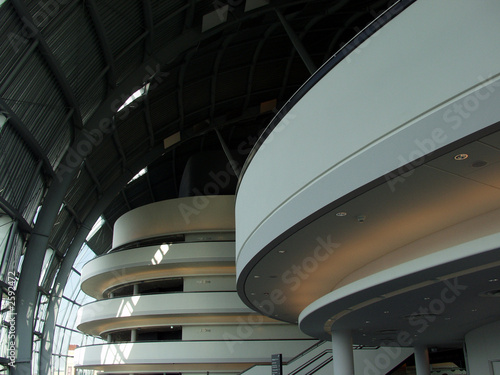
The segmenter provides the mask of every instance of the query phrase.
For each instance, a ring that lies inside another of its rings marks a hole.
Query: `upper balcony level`
[[[458,275],[476,275],[470,283],[470,295],[448,312],[457,319],[452,326],[473,328],[473,322],[493,320],[500,312],[494,301],[479,297],[479,293],[496,287],[489,282],[497,266],[500,214],[500,89],[500,50],[494,47],[500,31],[498,2],[487,1],[478,6],[466,0],[446,1],[401,1],[377,20],[319,70],[274,119],[247,163],[238,188],[236,203],[236,263],[239,295],[252,309],[289,322],[301,321],[301,328],[312,336],[328,338],[332,328],[356,326],[353,320],[346,320],[349,315],[376,306],[385,317],[364,336],[359,331],[353,338],[360,344],[380,343],[385,336],[376,331],[405,329],[415,331],[404,317],[419,309],[423,297],[431,299],[443,289],[442,281]],[[433,284],[395,311],[391,298]],[[464,332],[440,330],[442,343],[452,342]],[[465,306],[473,308],[480,305],[480,313],[473,316],[458,313]],[[385,287],[366,293],[361,293],[381,284]],[[487,271],[479,278],[477,266]],[[429,329],[427,341],[435,339]]]

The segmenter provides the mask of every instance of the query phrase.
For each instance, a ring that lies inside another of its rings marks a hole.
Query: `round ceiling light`
[[[461,153],[454,156],[455,161],[456,160],[459,161],[464,160],[468,158],[468,154],[464,153]]]

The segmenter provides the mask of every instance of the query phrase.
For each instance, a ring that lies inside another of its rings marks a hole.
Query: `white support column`
[[[136,342],[137,340],[137,329],[132,329],[131,332],[131,342]]]
[[[415,346],[414,349],[415,361],[416,371],[416,375],[430,375],[430,365],[427,347],[423,346]]]
[[[332,344],[333,366],[333,375],[354,375],[354,365],[352,343],[352,339],[350,330],[333,330],[332,333]]]

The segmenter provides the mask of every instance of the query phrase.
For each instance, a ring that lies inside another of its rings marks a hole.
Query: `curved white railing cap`
[[[234,215],[234,196],[203,196],[187,197],[162,201],[143,206],[130,211],[123,215],[115,222],[113,234],[113,247],[115,248],[134,241],[170,235],[191,233],[210,232],[229,232],[235,230]]]

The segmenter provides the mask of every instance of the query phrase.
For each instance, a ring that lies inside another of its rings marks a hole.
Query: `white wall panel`
[[[282,324],[260,324],[257,322],[262,321],[262,317],[256,316],[239,319],[238,324],[213,326],[209,325],[187,326],[183,326],[183,341],[202,340],[264,340],[270,340],[280,338],[280,340],[299,339],[311,339],[311,337],[301,332],[296,325]]]
[[[184,277],[184,292],[188,292],[215,291],[236,291],[236,276],[204,276],[202,277]]]
[[[185,197],[158,202],[137,208],[126,213],[115,222],[113,234],[113,247],[118,247],[126,243],[144,239],[176,234],[203,232],[215,232],[234,231],[234,196]]]
[[[473,375],[481,375],[492,374],[496,375],[499,370],[500,354],[500,321],[483,326],[470,332],[465,336],[465,340],[468,369],[468,374]]]

